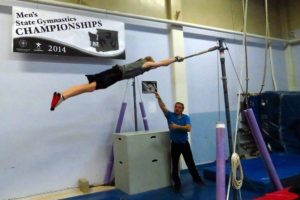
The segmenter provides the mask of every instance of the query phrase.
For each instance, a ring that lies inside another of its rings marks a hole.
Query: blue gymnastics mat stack
[[[263,162],[262,158],[258,157],[256,158],[240,160],[243,168],[244,176],[243,188],[259,192],[267,192],[274,191],[273,185],[270,180]],[[300,183],[300,155],[295,154],[279,153],[271,154],[271,158],[274,164],[275,168],[282,183],[285,187],[298,184]],[[214,180],[216,179],[216,166],[212,166],[204,168],[203,173],[205,179]],[[226,177],[228,181],[230,174],[230,163],[226,163]]]
[[[258,121],[260,121],[261,129],[264,139],[267,144],[270,151],[274,152],[278,152],[295,153],[300,154],[300,92],[274,91],[269,91],[261,94],[260,99],[261,104],[260,106],[259,115]]]

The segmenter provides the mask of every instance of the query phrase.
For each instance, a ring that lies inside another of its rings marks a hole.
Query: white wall
[[[0,46],[0,92],[1,96],[0,105],[1,114],[0,127],[0,199],[19,197],[62,189],[76,186],[78,178],[84,177],[88,179],[91,184],[102,184],[112,143],[111,138],[115,128],[127,81],[122,81],[105,90],[79,96],[65,102],[54,111],[50,113],[50,102],[54,91],[62,90],[72,85],[88,82],[83,74],[94,73],[108,69],[115,63],[123,63],[133,61],[143,56],[150,55],[157,59],[163,59],[169,56],[167,30],[163,27],[132,25],[125,19],[119,18],[118,20],[126,22],[126,51],[127,57],[126,61],[116,60],[107,60],[92,58],[82,58],[49,56],[11,53],[11,26],[12,22],[11,7],[0,6],[0,23],[2,27],[0,35],[3,41]],[[155,71],[147,72],[143,77],[139,77],[139,81],[144,80],[158,80],[160,90],[167,103],[171,102],[170,68],[163,68]],[[131,83],[129,83],[126,98],[128,105],[122,131],[134,131],[132,91]],[[168,129],[160,110],[156,109],[148,118],[150,129]],[[55,10],[97,17],[109,17],[85,12],[81,12],[47,6],[39,6],[40,9]],[[142,95],[146,109],[155,99],[153,95]],[[141,117],[139,117],[139,130],[143,129]],[[25,4],[34,8],[36,5]],[[148,25],[144,21],[142,25]]]

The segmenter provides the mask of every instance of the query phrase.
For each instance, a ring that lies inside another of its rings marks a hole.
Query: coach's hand
[[[169,124],[169,129],[172,130],[179,128],[178,127],[178,125],[174,123],[170,123],[172,124]]]

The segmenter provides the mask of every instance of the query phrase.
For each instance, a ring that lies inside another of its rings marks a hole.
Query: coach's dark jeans
[[[174,182],[175,185],[179,185],[180,186],[181,184],[179,176],[179,172],[178,167],[180,155],[182,154],[187,166],[190,173],[193,178],[193,181],[200,181],[201,179],[196,169],[192,154],[189,142],[183,143],[176,143],[172,142],[171,145],[171,150],[172,170],[172,178]]]

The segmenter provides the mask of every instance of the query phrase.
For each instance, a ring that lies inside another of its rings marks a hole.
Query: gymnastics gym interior
[[[0,0],[0,36],[1,40],[0,53],[0,200],[200,200],[300,200],[300,0],[101,0]],[[175,133],[186,140],[181,144],[190,146],[193,162],[187,166],[185,152],[181,149],[178,163],[174,155]],[[191,165],[202,178],[196,182]],[[175,176],[179,177],[181,185],[176,182]],[[170,114],[178,121],[171,121]],[[178,113],[176,109],[183,109],[183,113]],[[94,81],[94,75],[101,78]]]

